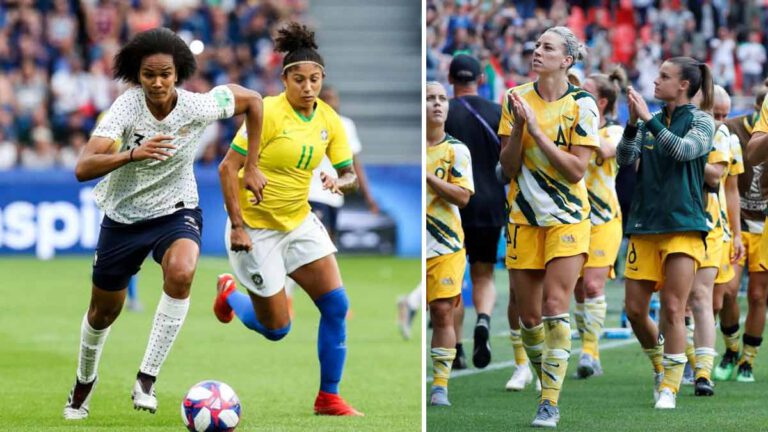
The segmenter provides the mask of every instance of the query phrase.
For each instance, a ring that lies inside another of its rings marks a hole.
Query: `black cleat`
[[[695,396],[713,396],[714,394],[713,383],[706,378],[700,377],[695,380]]]
[[[465,354],[463,348],[462,344],[456,344],[456,355],[453,361],[452,370],[458,370],[467,369],[467,363]]]
[[[484,368],[491,362],[491,351],[489,335],[490,331],[488,320],[482,319],[479,318],[474,330],[473,361],[474,366],[480,369]]]

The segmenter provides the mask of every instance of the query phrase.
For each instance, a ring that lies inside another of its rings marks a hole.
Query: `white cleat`
[[[540,379],[537,376],[535,379],[536,389],[539,393],[542,391],[542,387]]]
[[[663,371],[658,373],[654,373],[654,391],[653,389],[654,402],[658,402],[660,395],[660,387],[663,380],[664,375]]]
[[[676,409],[676,395],[670,389],[665,387],[659,393],[659,397],[655,405],[655,409]]]
[[[512,375],[510,379],[506,382],[505,389],[508,391],[520,391],[524,390],[526,386],[532,382],[534,378],[532,371],[531,371],[528,363],[520,365],[516,365]]]
[[[76,378],[76,382],[71,391],[63,411],[63,416],[65,420],[81,420],[87,418],[89,414],[89,403],[96,383],[96,379],[90,383],[86,384],[81,384]],[[78,404],[75,400],[75,395],[76,391],[78,394],[78,399],[83,401]],[[86,392],[87,393],[83,396],[82,392]]]
[[[153,414],[156,412],[158,403],[156,396],[154,382],[148,392],[145,392],[141,384],[141,380],[137,379],[136,381],[131,395],[135,409],[148,411]]]

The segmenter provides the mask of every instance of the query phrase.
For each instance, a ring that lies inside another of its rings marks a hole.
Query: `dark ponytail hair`
[[[278,35],[275,39],[275,51],[286,53],[283,62],[283,74],[287,74],[286,66],[299,62],[312,62],[318,64],[324,72],[324,62],[321,56],[316,50],[318,46],[315,41],[315,33],[304,25],[295,22],[291,22],[285,27],[278,30]]]
[[[595,83],[597,90],[596,98],[604,98],[608,101],[604,112],[616,115],[616,107],[619,93],[626,91],[628,81],[626,73],[621,67],[617,66],[609,75],[601,74],[593,74],[588,77]]]
[[[714,85],[711,71],[707,65],[690,57],[676,57],[665,60],[679,67],[681,79],[689,81],[689,87],[687,93],[688,98],[693,98],[700,89],[702,93],[702,100],[699,108],[703,111],[711,111],[714,103]]]

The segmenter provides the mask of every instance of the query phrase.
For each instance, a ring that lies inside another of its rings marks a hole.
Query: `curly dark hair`
[[[294,62],[307,61],[311,61],[324,66],[324,62],[321,56],[316,50],[319,47],[315,41],[315,33],[304,25],[295,22],[291,22],[285,27],[278,30],[278,35],[275,39],[275,51],[287,53],[283,60],[283,67]]]
[[[113,72],[115,78],[135,84],[139,84],[139,72],[142,60],[147,57],[159,53],[172,55],[179,85],[194,74],[197,66],[195,57],[185,42],[175,33],[167,28],[155,28],[137,34],[124,46],[120,50],[115,57]]]

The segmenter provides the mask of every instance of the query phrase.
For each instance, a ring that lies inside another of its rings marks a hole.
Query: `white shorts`
[[[282,290],[287,276],[300,267],[332,254],[337,251],[326,230],[314,213],[310,212],[302,223],[292,231],[282,231],[267,229],[257,229],[245,228],[254,244],[250,252],[239,251],[234,253],[230,248],[230,238],[231,224],[228,219],[225,235],[225,241],[230,263],[238,280],[251,292],[261,297],[271,297]]]

